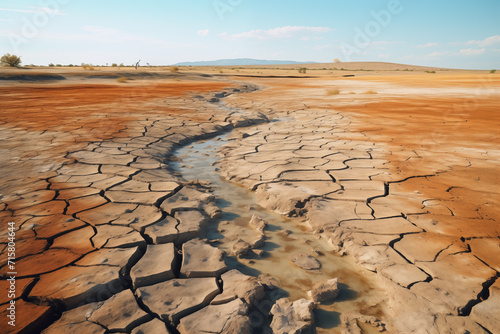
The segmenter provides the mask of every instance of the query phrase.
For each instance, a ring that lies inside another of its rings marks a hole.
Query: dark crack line
[[[459,309],[458,315],[461,316],[469,316],[471,312],[473,307],[482,302],[488,299],[490,295],[489,289],[495,282],[500,276],[500,275],[497,271],[496,275],[482,283],[482,290],[478,293],[477,298],[469,301],[464,307],[460,308]]]

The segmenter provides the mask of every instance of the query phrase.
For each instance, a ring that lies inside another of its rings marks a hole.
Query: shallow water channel
[[[336,255],[325,241],[308,231],[308,226],[298,218],[289,219],[259,206],[254,193],[222,178],[217,172],[217,152],[229,139],[227,134],[208,140],[199,141],[180,148],[174,153],[179,160],[171,163],[171,167],[182,174],[186,180],[209,181],[216,199],[216,203],[223,212],[222,217],[210,227],[206,237],[215,245],[230,254],[232,246],[238,238],[252,238],[254,231],[248,224],[253,214],[258,215],[269,223],[265,233],[266,238],[265,245],[259,249],[264,251],[261,256],[255,255],[242,259],[230,256],[225,259],[230,269],[237,269],[245,274],[257,277],[262,273],[269,274],[281,283],[280,297],[287,297],[293,300],[307,298],[307,292],[315,283],[325,281],[331,278],[338,278],[341,290],[338,298],[331,305],[320,305],[315,311],[315,318],[318,333],[335,333],[340,331],[340,315],[348,311],[383,318],[383,306],[375,304],[383,292],[373,284],[375,274],[367,273],[360,274],[360,269],[351,259]],[[313,256],[321,262],[321,269],[308,271],[295,266],[288,257],[295,253],[305,253]],[[372,332],[367,328],[365,332]]]

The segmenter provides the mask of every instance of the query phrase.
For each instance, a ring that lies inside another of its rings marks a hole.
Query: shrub
[[[327,96],[338,95],[340,94],[340,90],[336,89],[330,89],[332,90],[327,90]]]
[[[298,71],[300,73],[304,73],[305,74],[307,70],[307,68],[299,68]]]
[[[112,63],[111,67],[112,66],[113,67],[117,67],[118,66],[117,63]]]
[[[51,67],[55,67],[56,66],[52,63],[51,63],[47,66]]]
[[[435,74],[437,72],[434,71],[426,70],[425,73]]]
[[[497,70],[494,69],[490,70],[490,74],[494,74],[496,71]]]
[[[376,91],[369,90],[367,91],[366,91],[362,94],[377,94],[377,92]]]
[[[177,73],[175,72],[179,72],[179,68],[176,66],[171,66],[170,68],[170,72]]]
[[[21,57],[7,53],[0,58],[0,63],[5,64],[11,67],[16,67],[20,65],[21,63]]]

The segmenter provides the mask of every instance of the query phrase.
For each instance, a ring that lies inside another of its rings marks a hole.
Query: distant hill
[[[242,66],[268,65],[282,65],[297,64],[308,63],[310,64],[315,62],[302,62],[283,60],[263,60],[248,58],[239,58],[237,59],[222,59],[210,61],[183,62],[175,64],[177,66]]]

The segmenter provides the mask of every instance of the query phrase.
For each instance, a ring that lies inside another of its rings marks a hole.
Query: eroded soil
[[[233,279],[220,274],[228,269],[213,246],[189,241],[202,237],[207,224],[218,212],[208,186],[187,182],[167,168],[169,156],[178,145],[213,136],[237,127],[252,125],[222,149],[221,175],[257,193],[259,204],[282,215],[296,217],[332,246],[332,250],[356,261],[360,271],[372,271],[388,291],[375,312],[366,305],[342,315],[342,329],[355,332],[357,327],[365,329],[382,321],[389,332],[453,333],[462,330],[477,333],[498,331],[499,268],[500,229],[498,161],[500,80],[494,75],[478,74],[400,75],[394,72],[390,75],[343,78],[232,78],[176,75],[170,79],[136,80],[123,84],[103,79],[86,82],[80,78],[65,82],[3,85],[0,118],[2,193],[0,218],[3,223],[1,277],[8,278],[6,262],[7,222],[16,222],[17,327],[12,331],[58,333],[73,331],[103,333],[107,331],[136,332],[140,327],[157,332],[192,332],[195,311],[200,311],[210,324],[214,313],[230,319],[221,328],[209,330],[223,331],[226,325],[250,329],[249,310],[265,284],[247,277]],[[248,280],[252,297],[237,291],[229,298],[226,289],[244,279]],[[170,244],[169,261],[162,267],[153,266],[166,251],[156,247]],[[185,260],[192,252],[193,258],[205,256],[209,267]],[[167,290],[170,306],[166,307],[157,293]],[[217,295],[225,308],[207,307]],[[196,291],[195,295],[179,302],[187,291]],[[4,307],[9,301],[4,293],[0,302]]]

